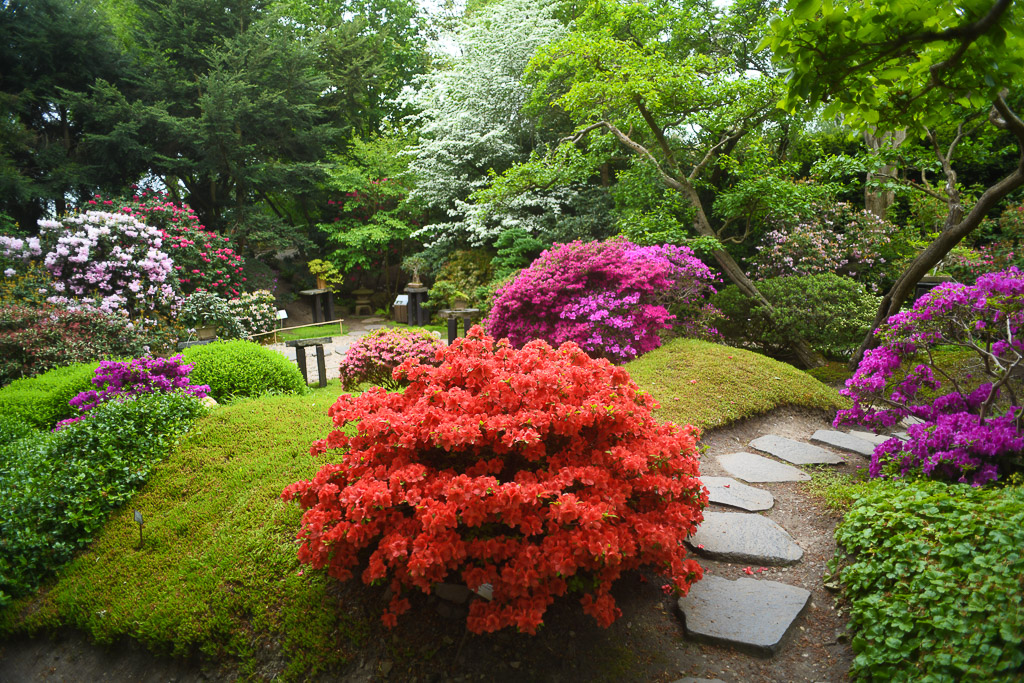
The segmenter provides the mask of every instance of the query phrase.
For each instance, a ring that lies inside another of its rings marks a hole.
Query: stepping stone
[[[744,484],[730,477],[702,477],[701,480],[708,489],[710,495],[709,499],[712,503],[739,508],[750,511],[758,511],[770,509],[774,504],[774,498],[770,492]]]
[[[717,456],[718,463],[732,475],[744,481],[753,483],[768,482],[780,482],[807,481],[811,479],[809,475],[792,466],[754,454],[743,452]]]
[[[696,640],[727,645],[755,655],[771,656],[779,650],[782,639],[810,600],[810,592],[805,589],[773,581],[744,578],[733,581],[706,574],[703,579],[694,585],[687,596],[679,599],[678,607],[683,616],[687,633]]]
[[[803,557],[803,550],[781,526],[766,517],[745,513],[704,511],[704,520],[695,533],[687,539],[687,543],[709,558],[723,561],[764,565],[787,565],[797,563]]]
[[[857,453],[868,457],[872,456],[876,445],[872,442],[844,432],[832,430],[817,430],[812,436],[810,440],[821,443],[840,449]]]
[[[876,445],[880,445],[894,437],[894,435],[888,434],[875,434],[871,432],[852,430],[848,433],[852,436],[866,440]]]
[[[821,464],[838,464],[846,462],[843,458],[835,454],[813,445],[776,435],[766,435],[751,441],[749,445],[758,450],[763,451],[796,465]]]

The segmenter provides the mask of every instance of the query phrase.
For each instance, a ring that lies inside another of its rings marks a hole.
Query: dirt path
[[[754,576],[808,589],[812,597],[772,658],[755,657],[724,646],[697,643],[687,635],[675,599],[663,595],[656,575],[632,573],[616,584],[615,597],[624,614],[610,629],[599,629],[574,601],[557,602],[549,611],[538,637],[505,632],[480,637],[465,633],[463,608],[424,596],[414,601],[412,615],[404,618],[393,632],[372,633],[365,649],[351,666],[321,680],[356,681],[388,680],[421,683],[429,681],[674,681],[687,677],[749,682],[844,681],[853,655],[844,634],[846,621],[831,593],[822,586],[826,563],[834,553],[833,529],[839,519],[797,483],[756,484],[772,493],[777,502],[763,515],[781,525],[804,551],[802,560],[789,567],[772,567]],[[76,634],[61,634],[53,639],[17,640],[0,643],[0,683],[28,681],[231,681],[239,677],[235,671],[212,662],[158,659],[130,642],[100,649]],[[769,433],[805,440],[817,429],[829,428],[825,416],[786,409],[705,434],[702,475],[725,476],[714,456],[745,450],[752,439]],[[384,607],[384,596],[352,584],[338,586],[339,597],[361,603],[368,612]],[[731,579],[744,578],[746,564],[700,559],[711,575]],[[271,648],[257,678],[270,680],[283,669],[283,663]],[[866,459],[850,455],[848,464],[836,466],[847,472],[866,464]]]

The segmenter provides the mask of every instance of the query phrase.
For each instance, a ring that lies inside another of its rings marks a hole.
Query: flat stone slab
[[[797,563],[803,557],[803,550],[781,526],[766,517],[748,513],[704,511],[704,520],[695,533],[687,539],[687,543],[709,558],[723,561],[764,565],[787,565]]]
[[[877,445],[881,445],[895,436],[896,435],[884,434],[875,434],[871,432],[852,430],[848,433],[852,436],[863,439]]]
[[[823,464],[838,464],[846,462],[842,457],[816,446],[784,437],[769,434],[758,438],[750,442],[751,447],[765,452],[796,465]]]
[[[717,460],[722,467],[735,477],[751,483],[776,482],[809,481],[811,477],[804,472],[792,466],[757,455],[745,452],[717,456]]]
[[[686,632],[696,640],[727,645],[759,656],[771,656],[779,650],[782,639],[810,600],[810,592],[805,589],[773,581],[743,578],[733,581],[706,574],[703,579],[694,585],[688,595],[678,600],[678,607],[683,616]]]
[[[873,454],[876,444],[871,441],[841,431],[829,430],[818,430],[812,435],[811,440],[816,442],[825,444],[839,449],[856,453],[869,457]]]
[[[774,504],[774,498],[770,492],[744,484],[730,477],[701,477],[701,481],[709,490],[709,499],[711,503],[735,507],[750,511],[758,511],[770,509]]]

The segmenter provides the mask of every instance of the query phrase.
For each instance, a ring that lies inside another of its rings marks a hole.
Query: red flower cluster
[[[467,337],[437,352],[438,368],[409,360],[394,370],[395,378],[411,382],[405,393],[390,393],[375,387],[357,397],[343,394],[329,412],[337,429],[310,449],[314,455],[335,451],[338,461],[323,467],[313,480],[293,483],[282,493],[285,500],[297,499],[306,511],[301,522],[299,559],[341,580],[350,579],[361,550],[371,550],[362,578],[366,584],[389,579],[394,596],[382,620],[390,627],[410,605],[402,591],[415,587],[428,594],[437,582],[460,580],[473,590],[490,583],[493,599],[472,602],[467,627],[478,634],[512,626],[533,635],[556,596],[580,592],[583,610],[608,627],[620,613],[609,591],[622,572],[650,565],[667,575],[673,590],[683,595],[704,572],[694,560],[687,559],[683,541],[701,521],[708,494],[698,479],[697,429],[657,423],[650,413],[656,401],[637,387],[625,370],[591,358],[570,342],[556,349],[538,340],[517,351],[505,340],[495,342],[476,326]],[[358,424],[354,437],[342,431],[350,421]]]

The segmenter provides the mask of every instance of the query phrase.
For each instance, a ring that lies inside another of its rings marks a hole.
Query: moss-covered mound
[[[661,403],[661,407],[655,414],[659,419],[684,424],[692,424],[705,429],[720,427],[735,421],[765,413],[779,406],[795,406],[831,411],[847,406],[847,401],[834,389],[792,366],[750,351],[691,339],[677,339],[629,363],[625,366],[635,381]]]

